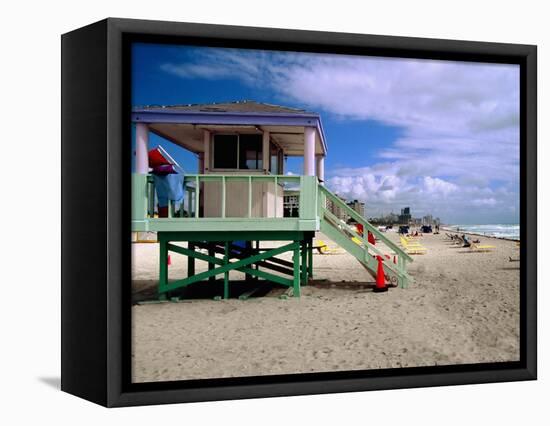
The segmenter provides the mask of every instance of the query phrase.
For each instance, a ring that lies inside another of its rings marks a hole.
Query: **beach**
[[[437,235],[427,234],[417,240],[428,250],[426,254],[413,256],[414,261],[408,268],[412,281],[407,289],[393,287],[383,294],[372,292],[373,280],[357,260],[319,233],[316,237],[335,249],[329,254],[314,254],[313,281],[303,288],[301,298],[279,299],[282,289],[276,288],[264,296],[245,300],[231,299],[227,300],[197,299],[151,304],[134,304],[132,308],[132,381],[141,382],[391,368],[512,361],[519,360],[519,262],[510,262],[509,258],[518,259],[519,251],[515,242],[496,238],[471,236],[496,247],[490,252],[475,252],[452,244],[443,233]],[[132,244],[134,301],[146,300],[153,295],[158,280],[158,244]],[[187,264],[185,257],[173,255],[169,269],[171,277],[185,277]],[[197,261],[196,272],[206,270],[206,264]],[[395,232],[387,232],[388,237],[397,242],[399,238]],[[231,279],[242,279],[243,274],[232,272]]]

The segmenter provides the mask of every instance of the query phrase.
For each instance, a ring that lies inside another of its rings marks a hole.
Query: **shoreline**
[[[516,239],[508,237],[502,237],[491,235],[490,235],[483,233],[467,231],[457,231],[456,229],[452,229],[447,226],[440,226],[440,229],[452,233],[457,233],[469,235],[478,236],[495,239],[508,241],[519,242],[520,242],[520,238]]]

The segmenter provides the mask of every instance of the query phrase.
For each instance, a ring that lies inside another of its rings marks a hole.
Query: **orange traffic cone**
[[[377,255],[378,263],[376,282],[376,286],[373,291],[376,292],[384,292],[388,290],[388,289],[385,283],[385,278],[384,274],[383,261],[382,257],[378,256]]]
[[[168,255],[167,260],[167,265],[170,266],[171,264],[171,257],[172,256]]]

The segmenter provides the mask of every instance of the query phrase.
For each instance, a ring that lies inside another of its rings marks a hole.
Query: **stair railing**
[[[328,210],[326,203],[329,200],[343,210],[346,214],[352,218],[358,223],[364,226],[363,236],[353,230],[348,225],[344,223],[347,228],[346,231],[360,240],[365,247],[382,256],[384,255],[374,246],[368,242],[368,230],[370,232],[398,255],[397,269],[406,274],[406,262],[412,262],[413,260],[405,251],[381,232],[358,213],[350,207],[324,186],[320,185],[319,208],[320,206],[319,217],[328,213],[329,218],[333,218],[339,221],[334,214]]]

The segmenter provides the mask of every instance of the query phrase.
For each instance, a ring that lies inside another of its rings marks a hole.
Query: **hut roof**
[[[135,109],[145,111],[147,110],[152,111],[170,109],[168,110],[195,112],[222,112],[245,113],[267,113],[294,114],[301,115],[305,114],[310,115],[318,115],[315,113],[302,109],[265,103],[257,102],[253,100],[242,100],[238,101],[206,104],[187,104],[165,105],[149,105],[136,107]]]

